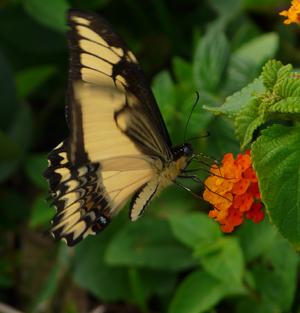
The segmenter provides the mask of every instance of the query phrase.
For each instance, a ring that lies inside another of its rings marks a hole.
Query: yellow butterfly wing
[[[66,115],[71,135],[48,155],[49,165],[45,175],[49,182],[52,200],[57,209],[57,213],[53,220],[52,232],[55,238],[65,239],[68,245],[74,245],[88,235],[101,231],[109,222],[112,216],[116,214],[134,193],[140,191],[136,197],[130,217],[134,220],[139,216],[156,191],[158,173],[162,170],[164,163],[172,160],[171,142],[152,93],[134,56],[106,21],[94,14],[71,10],[68,17],[69,31],[70,67]]]

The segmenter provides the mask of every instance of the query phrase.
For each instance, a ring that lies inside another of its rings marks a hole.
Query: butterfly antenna
[[[198,102],[200,97],[198,91],[194,92],[196,93],[196,99],[194,103],[191,111],[188,118],[187,122],[185,126],[184,134],[184,138],[183,142],[185,142],[186,138],[186,136],[188,125],[189,123],[194,110]]]
[[[201,139],[206,138],[210,136],[210,134],[207,130],[206,133],[203,135],[195,137],[188,138],[187,141],[188,142]]]

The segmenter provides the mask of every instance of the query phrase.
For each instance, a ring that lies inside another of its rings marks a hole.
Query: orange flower
[[[260,200],[260,196],[256,174],[252,166],[252,164],[249,149],[243,154],[238,154],[236,160],[230,152],[224,155],[221,166],[213,165],[210,170],[211,174],[205,181],[205,190],[203,194],[204,199],[213,205],[214,209],[210,210],[209,217],[213,218],[221,224],[222,231],[228,233],[233,231],[235,227],[240,225],[245,217],[256,223],[260,222],[264,218],[264,214]]]
[[[295,23],[300,24],[300,0],[292,0],[291,5],[291,7],[287,10],[281,11],[279,14],[286,17],[286,19],[284,22],[284,24],[288,24]]]

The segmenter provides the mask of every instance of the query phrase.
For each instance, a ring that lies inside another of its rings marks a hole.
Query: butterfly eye
[[[191,156],[193,152],[192,148],[189,144],[185,144],[183,149],[184,155],[189,156]]]

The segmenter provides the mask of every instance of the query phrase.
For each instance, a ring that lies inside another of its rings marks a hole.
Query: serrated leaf
[[[269,90],[272,90],[277,80],[277,74],[280,68],[284,66],[283,65],[280,61],[274,60],[270,60],[264,65],[262,73],[262,77],[264,86]]]
[[[300,100],[300,81],[298,78],[286,77],[280,84],[276,84],[276,85],[274,88],[274,92],[276,92],[276,94],[283,98],[292,97],[299,97]]]
[[[67,0],[54,0],[50,1],[45,4],[45,2],[38,0],[24,0],[23,2],[25,9],[30,16],[40,23],[48,27],[61,32],[65,32],[67,28],[66,23],[66,19],[67,11],[70,6]]]
[[[274,125],[264,130],[259,138],[252,144],[252,157],[254,165],[259,181],[259,185],[262,198],[272,222],[278,229],[282,235],[288,239],[295,247],[300,248],[300,223],[299,219],[300,213],[300,174],[299,170],[300,158],[300,127],[290,127],[278,125]]]
[[[234,286],[236,290],[240,289],[243,290],[242,282],[244,271],[244,262],[242,253],[241,248],[235,238],[219,238],[213,242],[199,242],[198,246],[196,249],[195,254],[199,259],[204,269],[213,276],[219,279],[225,283],[230,283],[233,288]]]
[[[222,29],[217,26],[213,26],[215,27],[210,27],[204,37],[199,39],[196,49],[194,57],[193,69],[194,77],[195,84],[197,88],[210,92],[214,92],[216,90],[220,83],[227,65],[229,56],[229,44],[226,38]]]
[[[206,312],[216,304],[223,298],[226,293],[225,286],[218,280],[207,273],[201,270],[194,272],[187,276],[177,289],[174,297],[171,301],[168,313],[197,313]]]
[[[249,104],[255,96],[265,91],[262,80],[261,78],[257,78],[251,83],[245,87],[241,90],[226,98],[225,102],[222,106],[218,107],[214,107],[202,106],[206,109],[214,113],[222,113],[226,115],[231,118],[235,117],[241,109]]]
[[[286,98],[277,102],[268,108],[269,113],[270,112],[277,113],[300,113],[300,97],[289,97],[287,98]]]
[[[54,66],[48,65],[44,65],[42,66],[38,66],[30,68],[28,68],[17,73],[16,77],[17,93],[19,97],[19,98],[23,99],[27,97],[39,87],[48,79],[54,74],[56,70]]]
[[[208,216],[200,213],[190,213],[183,215],[174,215],[169,217],[169,221],[174,235],[179,241],[188,246],[194,248],[202,242],[210,242],[215,240],[220,237],[221,234],[218,226],[215,222],[208,218]]]
[[[264,114],[259,114],[258,109],[260,104],[258,100],[254,99],[238,113],[235,119],[235,126],[236,136],[239,138],[242,149],[248,144],[252,141],[253,134],[258,127],[264,123],[266,118]]]
[[[135,223],[127,224],[124,228],[120,230],[110,243],[107,250],[106,257],[106,261],[111,265],[144,267],[154,269],[163,269],[173,271],[183,270],[189,268],[195,264],[195,261],[191,255],[190,251],[178,242],[175,239],[167,222],[162,220],[144,217],[144,218]]]
[[[277,74],[277,78],[275,86],[274,84],[274,89],[278,88],[279,85],[283,83],[286,79],[290,77],[292,69],[292,66],[289,64],[283,66],[278,70]]]

